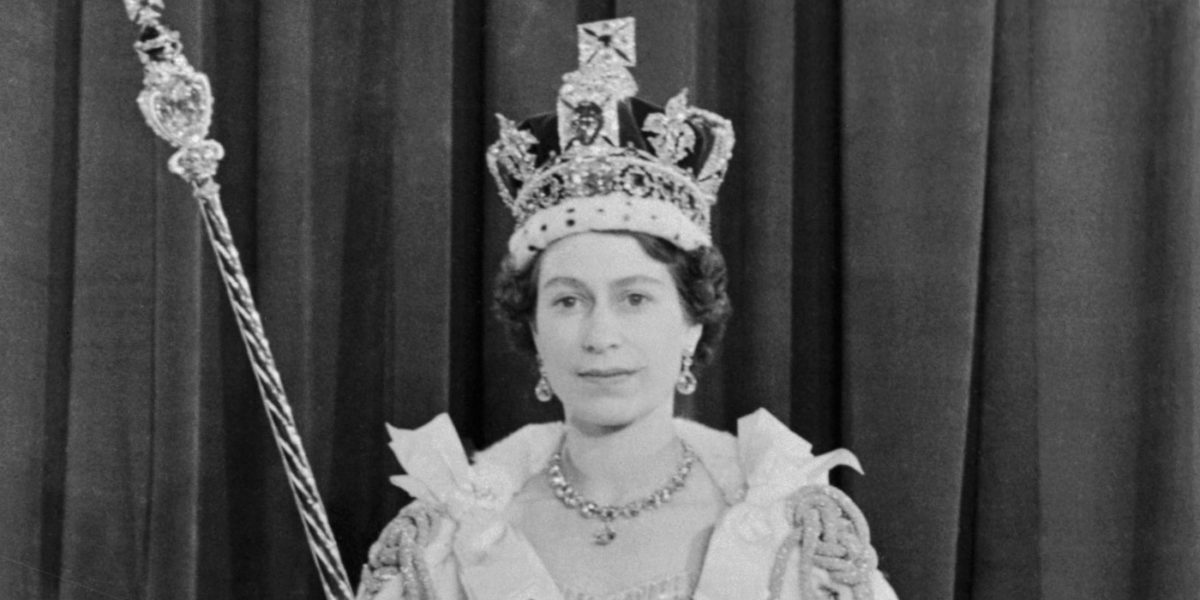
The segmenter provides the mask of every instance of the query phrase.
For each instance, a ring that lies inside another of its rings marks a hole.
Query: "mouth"
[[[637,373],[639,369],[621,368],[607,368],[605,369],[585,369],[577,372],[578,376],[586,380],[599,383],[619,381],[631,377]]]

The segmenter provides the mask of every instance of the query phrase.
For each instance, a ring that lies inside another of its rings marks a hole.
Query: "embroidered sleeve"
[[[789,497],[787,503],[787,516],[791,530],[776,552],[769,582],[770,598],[777,599],[785,585],[784,579],[794,561],[793,556],[798,554],[798,588],[800,600],[884,600],[893,596],[889,594],[877,599],[874,593],[879,577],[876,573],[878,558],[870,542],[869,528],[859,508],[839,489],[826,485],[809,485],[801,488]]]
[[[371,547],[368,554],[368,564],[364,565],[356,600],[373,600],[385,587],[392,587],[392,581],[398,579],[401,592],[400,597],[404,599],[437,600],[429,569],[423,551],[436,536],[445,516],[425,503],[417,501],[405,507],[383,530],[379,538]]]

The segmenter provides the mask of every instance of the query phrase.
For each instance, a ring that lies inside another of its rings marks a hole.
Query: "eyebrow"
[[[540,287],[547,288],[556,285],[563,285],[568,287],[581,288],[587,287],[579,280],[575,278],[566,276],[556,276],[549,279]]]
[[[638,284],[664,286],[667,284],[660,279],[646,275],[631,275],[617,280],[612,283],[612,287],[620,288]],[[570,287],[587,289],[588,285],[575,278],[567,276],[555,276],[546,281],[541,287],[546,288],[556,285],[562,285]]]
[[[619,279],[613,283],[614,287],[626,287],[637,284],[666,286],[666,283],[655,277],[644,275],[634,275]]]

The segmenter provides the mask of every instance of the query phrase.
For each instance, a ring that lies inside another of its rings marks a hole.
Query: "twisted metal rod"
[[[220,143],[206,138],[211,124],[213,98],[207,77],[193,68],[183,54],[179,34],[162,23],[163,0],[123,0],[128,16],[140,29],[138,42],[134,45],[144,67],[144,87],[137,100],[149,127],[178,150],[168,161],[169,170],[189,183],[203,217],[206,229],[253,371],[274,438],[287,474],[287,478],[327,600],[352,600],[353,593],[307,458],[247,279],[220,201],[219,187],[214,178],[224,151]]]

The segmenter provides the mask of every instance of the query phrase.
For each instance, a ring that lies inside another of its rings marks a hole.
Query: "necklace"
[[[616,532],[611,524],[618,518],[633,519],[646,510],[656,509],[670,501],[674,494],[684,486],[697,457],[691,447],[681,439],[682,458],[677,466],[675,474],[662,486],[647,496],[621,505],[601,505],[578,494],[566,477],[563,471],[563,451],[560,443],[560,449],[551,456],[547,469],[550,485],[555,495],[567,508],[578,511],[583,518],[600,520],[603,526],[601,530],[593,534],[593,543],[604,546],[615,540]]]

